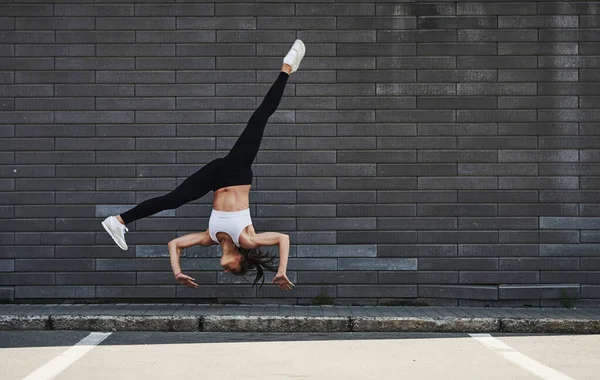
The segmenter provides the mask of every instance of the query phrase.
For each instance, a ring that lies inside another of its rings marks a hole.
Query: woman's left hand
[[[273,279],[272,284],[277,284],[281,290],[290,291],[294,285],[288,278],[286,274],[284,273],[277,273],[275,277]]]

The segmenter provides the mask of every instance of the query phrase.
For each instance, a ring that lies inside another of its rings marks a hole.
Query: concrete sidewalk
[[[600,333],[600,309],[523,308],[438,307],[356,306],[241,305],[201,304],[124,304],[0,304],[0,330],[75,330],[98,331],[185,331],[230,332],[443,332],[566,333],[583,334]]]

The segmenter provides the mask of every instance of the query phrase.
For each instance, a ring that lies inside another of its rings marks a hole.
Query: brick
[[[96,290],[94,286],[51,286],[46,285],[42,286],[15,286],[15,294],[14,292],[15,299],[42,299],[46,298],[51,299],[62,298],[66,299],[77,298],[91,299],[97,295]]]
[[[254,71],[228,71],[222,70],[218,71],[212,70],[196,70],[192,71],[177,71],[177,83],[233,83],[256,82],[256,77]]]
[[[376,91],[377,95],[386,95],[390,96],[405,95],[456,95],[456,86],[453,84],[439,84],[418,83],[416,84],[376,84]]]
[[[134,16],[134,9],[133,5],[120,5],[112,4],[108,5],[98,4],[91,5],[59,4],[54,5],[54,15],[57,16]]]
[[[457,286],[447,285],[443,286],[425,285],[418,285],[418,297],[445,298],[455,298],[477,300],[496,300],[497,298],[498,291],[496,286]]]
[[[258,163],[268,162],[279,163],[336,163],[336,153],[332,151],[265,151],[261,152],[259,151],[257,158]]]
[[[0,71],[0,84],[11,84],[15,83],[15,76],[14,72],[10,71]]]
[[[449,149],[456,148],[456,139],[449,137],[389,137],[378,141],[377,147],[383,149]]]
[[[452,124],[436,123],[432,124],[424,123],[420,123],[418,129],[418,135],[423,136],[439,135],[440,136],[473,135],[497,135],[497,127],[495,123]]]
[[[457,41],[474,42],[515,42],[538,41],[538,29],[489,29],[491,30],[483,29],[463,29],[457,31]]]
[[[95,109],[95,100],[92,98],[26,98],[22,99],[15,99],[15,108],[18,110],[91,110]]]
[[[347,111],[343,110],[323,110],[321,111],[296,111],[296,121],[302,123],[326,123],[349,122],[375,122],[375,115],[374,111],[370,110]],[[369,146],[364,148],[369,149]]]
[[[477,218],[462,217],[459,218],[458,229],[478,230],[479,229],[489,230],[500,229],[516,229],[520,230],[533,229],[537,229],[538,225],[537,218],[533,217],[529,218],[523,217],[499,217]],[[459,255],[461,254],[459,249]]]
[[[378,273],[378,279],[380,284],[425,284],[429,283],[444,284],[454,284],[458,283],[458,272],[434,271],[417,271],[413,272],[405,271],[402,272],[388,271]]]
[[[536,108],[552,108],[556,107],[567,108],[578,108],[578,98],[574,96],[533,96],[529,97],[498,97],[498,108],[525,108],[529,109]]]
[[[379,257],[439,257],[456,256],[456,245],[426,245],[422,244],[416,245],[408,245],[404,244],[402,245],[379,245],[378,251]],[[384,274],[394,273],[392,272],[380,272],[380,280],[384,278]],[[422,273],[426,273],[428,272],[419,271],[414,274]],[[451,272],[446,272],[444,273],[451,274]],[[411,274],[409,271],[407,275]]]
[[[396,297],[408,297],[412,298],[417,297],[417,285],[374,285],[367,287],[356,285],[340,285],[337,287],[338,291],[338,297],[377,297],[377,296],[398,298]]]
[[[498,43],[498,55],[563,55],[578,54],[578,43],[542,43],[538,42],[536,43]]]
[[[578,151],[574,150],[536,150],[526,151],[504,150],[500,150],[498,153],[498,158],[499,162],[578,162]]]
[[[0,176],[5,177],[3,178],[16,177],[20,178],[27,177],[51,177],[55,175],[55,169],[52,165],[34,166],[20,166],[14,165],[6,166],[0,165]]]
[[[458,202],[463,203],[488,203],[492,202],[497,203],[506,203],[529,202],[537,202],[537,191],[484,191],[458,190]]]
[[[351,15],[364,16],[370,16],[375,14],[375,4],[346,4],[296,4],[295,9],[295,16],[347,16]],[[288,14],[293,16],[294,12],[292,7],[292,12]],[[270,13],[270,6],[266,8]]]
[[[395,15],[418,16],[423,16],[427,15],[431,16],[436,15],[454,15],[456,11],[454,4],[418,4],[414,3],[392,4],[382,4],[378,3],[376,7],[376,15],[387,15],[391,14]]]
[[[294,4],[263,4],[216,4],[215,14],[218,16],[272,16],[276,15],[281,16],[289,16],[294,15]]]
[[[445,30],[394,30],[390,31],[386,30],[377,30],[377,42],[385,43],[386,42],[452,42],[457,41],[457,35],[455,30],[449,29]],[[414,27],[407,29],[415,29]]]
[[[575,56],[558,56],[552,55],[554,56],[538,56],[538,63],[540,68],[596,68],[600,63],[600,56],[585,56],[581,55]]]
[[[22,245],[16,246],[4,245],[0,247],[0,258],[16,258],[20,259],[27,258],[54,258],[54,246],[30,246]]]
[[[536,110],[487,110],[483,111],[479,110],[457,110],[457,121],[460,122],[525,122],[536,121]]]
[[[559,14],[575,14],[579,15],[584,14],[597,14],[597,6],[594,2],[572,1],[566,2],[543,2],[538,4],[538,14],[550,14],[554,15]]]
[[[504,283],[537,284],[540,282],[539,276],[539,272],[535,271],[523,272],[468,272],[460,272],[460,276],[459,283],[470,284],[476,283],[479,284],[500,284]]]
[[[324,245],[320,246],[318,245],[305,245],[297,247],[297,257],[327,257],[331,258],[346,257],[376,257],[376,246],[372,245],[350,245],[338,246]]]
[[[216,42],[216,31],[212,30],[182,30],[178,31],[163,31],[159,32],[151,31],[136,31],[134,41],[123,41],[126,42],[149,43],[201,43]],[[116,42],[114,41],[100,41],[103,42]],[[109,34],[113,32],[105,32]]]
[[[477,69],[488,69],[495,68],[499,69],[520,68],[536,68],[538,64],[537,61],[538,57],[534,56],[488,56],[484,57],[472,56],[457,56],[457,68],[462,69],[466,69],[470,68]]]
[[[53,149],[53,143],[52,139],[48,138],[6,138],[1,140],[0,141],[0,151],[5,150],[48,150]]]
[[[597,244],[540,244],[539,248],[540,250],[540,256],[571,256],[575,257],[592,256],[597,256],[599,245]]]
[[[435,230],[456,229],[457,226],[455,218],[430,218],[419,216],[420,217],[408,218],[394,218],[378,217],[378,230]]]
[[[148,18],[140,17],[129,18],[111,17],[96,17],[96,30],[136,30],[134,31],[142,30],[171,30],[176,29],[176,17],[146,17]],[[190,28],[184,27],[184,29],[196,29],[194,28]],[[181,28],[178,24],[177,28]]]
[[[5,193],[1,199],[0,197],[0,204],[46,204],[54,202],[53,192],[20,192],[16,193]],[[10,191],[14,190],[13,185],[15,180],[12,179],[0,181],[0,187],[3,185],[10,186]],[[45,221],[41,224],[47,224],[47,221]]]
[[[375,95],[375,86],[372,84],[334,84],[336,85],[326,84],[321,85],[319,84],[298,84],[296,87],[296,95],[301,96],[332,96],[366,95]]]
[[[540,164],[539,174],[542,175],[600,175],[600,167],[597,166],[599,165],[580,163],[582,164],[573,163],[575,164]]]
[[[598,143],[600,142],[600,138],[590,137],[578,137],[572,136],[559,138],[555,137],[548,137],[544,136],[540,137],[539,146],[541,148],[570,148],[574,149],[579,148],[589,148],[587,149],[598,147]]]
[[[52,86],[47,84],[31,85],[9,84],[11,85],[0,85],[0,96],[15,97],[23,97],[46,96],[52,96]]]
[[[559,191],[540,191],[540,202],[559,202],[557,203],[566,202],[594,202],[596,198],[600,193],[596,191],[591,191],[582,190],[578,191],[571,191],[567,193]]]
[[[0,43],[54,43],[54,31],[0,31]]]
[[[597,19],[596,15],[592,16],[588,16],[583,15],[579,16],[580,24],[579,26],[582,28],[596,28],[600,27],[600,23]],[[576,16],[571,16],[574,17],[578,17]]]
[[[0,5],[0,13],[4,16],[53,16],[53,5],[40,5],[32,4],[23,5],[9,4]]]
[[[56,122],[61,123],[129,123],[134,121],[134,116],[132,111],[104,111],[100,112],[94,111],[55,111],[55,118]]]
[[[581,231],[581,242],[584,243],[600,243],[600,233],[597,232],[599,231]],[[576,244],[579,241],[575,241]]]
[[[274,54],[257,54],[255,46],[252,44],[233,44],[229,43],[225,44],[212,43],[208,44],[177,44],[177,56],[211,56],[215,55],[232,56],[242,56],[265,55],[276,55]],[[147,55],[155,55],[151,53]],[[167,55],[174,55],[172,54],[164,54]]]
[[[297,31],[297,37],[309,43],[332,43],[336,42],[343,43],[359,43],[376,42],[377,36],[376,38],[377,30],[337,30],[333,31],[329,30],[317,31],[312,31],[308,30],[306,31]],[[281,35],[287,32],[277,32]],[[288,41],[292,38],[288,38],[287,40],[278,42]],[[270,42],[269,40],[264,42]]]
[[[173,44],[96,44],[96,56],[138,57],[149,56],[175,56],[175,45]],[[182,55],[178,51],[178,55]]]
[[[459,151],[451,150],[419,150],[417,161],[420,162],[491,162],[497,162],[497,152],[490,150],[463,150]]]
[[[15,28],[15,18],[13,17],[0,17],[0,30],[14,30]],[[21,29],[23,28],[18,28]]]
[[[52,164],[75,163],[83,164],[88,163],[94,163],[94,152],[60,152],[54,151],[52,152],[16,152],[16,163],[21,164]]]
[[[71,45],[65,44],[46,44],[44,45],[16,45],[15,54],[17,56],[39,57],[50,56],[89,56],[94,55],[95,49],[94,45],[86,44]]]
[[[0,66],[4,70],[51,70],[55,68],[54,59],[52,58],[4,58],[0,57]],[[56,68],[58,69],[58,65]]]
[[[438,217],[445,216],[493,216],[497,215],[497,206],[494,204],[419,204],[417,213],[420,217],[425,216],[434,216]],[[454,221],[452,229],[456,229],[457,223]]]
[[[383,16],[371,17],[347,17],[341,16],[336,18],[338,20],[335,24],[337,29],[359,29],[363,30],[376,29],[384,29],[388,30],[401,29],[416,29],[416,17],[404,17],[400,16],[396,17],[387,17]],[[319,28],[324,29],[330,29],[320,24]],[[311,27],[300,27],[306,29]]]
[[[545,204],[541,205],[533,204],[509,204],[505,205],[499,205],[498,215],[517,216],[531,215],[540,216],[577,216],[578,212],[577,204]]]
[[[14,266],[15,268],[14,261],[16,260],[10,259],[0,259],[0,272],[14,272]]]
[[[417,70],[417,82],[431,82],[435,83],[444,82],[495,82],[497,77],[496,70]]]
[[[338,56],[392,56],[415,55],[417,50],[415,43],[374,43],[360,44],[354,43],[350,44],[338,43],[332,53]],[[315,55],[323,55],[321,54],[315,53]]]
[[[113,57],[109,58],[67,58],[57,57],[55,60],[57,70],[105,70],[109,69],[113,70],[134,70],[135,62],[133,58],[117,58]]]
[[[380,69],[451,69],[456,68],[456,57],[418,57],[420,58],[412,57],[377,57],[377,68]]]
[[[210,96],[215,95],[214,85],[210,84],[200,85],[172,84],[140,84],[136,86],[136,96],[143,96],[154,97],[161,96]]]
[[[363,178],[365,177],[357,178],[337,178],[337,189],[358,190],[367,190],[371,189],[374,190],[397,189],[417,189],[417,183],[415,178],[398,178],[394,177],[390,178]]]
[[[456,191],[432,191],[422,190],[400,191],[389,191],[381,190],[383,191],[378,191],[377,198],[378,203],[420,203],[424,202],[431,203],[441,203],[456,202]]]
[[[511,3],[503,2],[495,2],[490,3],[457,3],[456,15],[486,15],[488,14],[493,15],[516,14],[536,14],[537,8],[537,4],[534,2],[515,2]]]
[[[435,176],[450,175],[457,175],[456,164],[404,164],[400,165],[388,164],[379,164],[377,168],[377,176]]]
[[[438,110],[434,111],[428,110],[401,110],[397,111],[381,110],[376,110],[376,122],[396,122],[400,120],[404,122],[455,122],[455,111],[451,110]]]
[[[537,165],[533,164],[491,164],[458,164],[458,175],[496,175],[500,176],[509,175],[534,175],[538,174]]]
[[[354,124],[337,124],[337,135],[342,136],[362,136],[370,134],[373,134],[377,136],[412,136],[416,135],[416,123],[375,123],[367,126]]]
[[[428,270],[442,270],[446,271],[451,270],[479,270],[477,271],[496,270],[500,269],[499,268],[498,258],[418,258],[418,267],[419,271]]]
[[[377,272],[373,271],[369,272],[353,272],[331,271],[316,272],[315,271],[298,272],[298,282],[305,284],[350,284],[354,283],[365,284],[372,284],[377,283]]]
[[[141,98],[134,98],[136,99],[128,98],[97,98],[95,108],[98,110],[153,110],[160,109],[167,110],[176,108],[175,99],[171,98]]]
[[[37,18],[33,17],[20,17],[16,19],[16,29],[21,30],[37,30],[35,29],[44,30],[89,30],[95,28],[95,20],[91,17],[41,17]]]
[[[302,176],[318,176],[316,177],[325,176],[335,177],[346,176],[375,176],[375,165],[369,164],[353,164],[349,165],[343,164],[313,164],[313,165],[297,164],[297,175]]]
[[[578,177],[538,177],[533,178],[523,177],[509,177],[499,178],[499,188],[502,189],[575,189],[579,188],[579,181]]]
[[[148,298],[175,298],[177,293],[176,286],[173,285],[169,286],[158,286],[154,285],[148,286],[121,286],[99,285],[95,287],[96,289],[96,298],[142,298],[140,299]]]
[[[467,97],[459,96],[453,97],[447,96],[449,97],[421,97],[417,98],[417,108],[422,109],[484,109],[497,108],[497,99],[494,97]]]
[[[478,148],[483,149],[494,149],[511,148],[532,149],[537,148],[537,139],[533,137],[458,137],[458,149],[474,149]]]
[[[592,42],[597,40],[600,35],[600,30],[594,29],[562,29],[558,30],[554,29],[539,29],[539,41],[588,41]]]
[[[94,180],[80,179],[46,179],[42,182],[32,179],[17,179],[15,190],[20,190],[93,190],[95,186]]]
[[[380,150],[374,151],[350,150],[352,151],[339,151],[335,152],[336,158],[338,163],[360,163],[367,162],[386,163],[409,162],[415,162],[415,151]]]
[[[417,20],[417,29],[464,29],[487,28],[497,28],[497,16],[478,16],[474,17],[464,16],[419,16]]]
[[[261,42],[265,43],[272,42],[284,42],[292,40],[296,37],[296,31],[282,31],[248,30],[238,30],[234,31],[224,30],[216,30],[216,42],[254,42],[256,43]],[[195,41],[187,41],[191,43]]]
[[[14,78],[16,83],[44,84],[46,83],[50,84],[69,83],[94,83],[95,79],[95,73],[92,71],[69,71],[65,72],[47,71],[17,71]]]
[[[416,216],[416,209],[415,205],[409,205],[387,204],[383,205],[379,204],[370,204],[366,205],[354,204],[336,204],[336,210],[337,216],[363,216],[367,217],[388,216]]]
[[[526,81],[547,82],[579,81],[578,70],[576,69],[566,69],[562,70],[560,69],[556,70],[550,69],[512,70],[504,70],[500,69],[498,72],[498,81],[503,82],[522,82]],[[583,73],[581,78],[583,81]]]
[[[364,231],[359,234],[353,233],[347,233],[340,230],[337,234],[337,244],[380,244],[384,243],[391,244],[402,244],[417,243],[417,231]]]
[[[578,127],[577,123],[499,123],[498,135],[570,135],[577,134]]]
[[[41,272],[64,271],[94,271],[95,264],[93,259],[15,259],[15,270],[21,272]]]
[[[55,38],[57,43],[131,43],[136,42],[136,31],[100,31],[96,30],[92,31],[63,31],[57,30]],[[78,20],[79,18],[74,19]]]
[[[538,94],[541,95],[596,95],[600,89],[600,83],[586,82],[588,83],[538,83]]]
[[[12,286],[17,285],[55,285],[54,273],[3,273],[0,279],[0,285],[10,285]]]
[[[557,16],[554,15],[550,16],[498,16],[498,27],[502,28],[577,28],[579,23],[578,16]]]
[[[257,29],[257,23],[256,18],[252,17],[177,17],[177,29]]]
[[[83,84],[79,85],[67,85],[55,84],[55,96],[78,96],[82,97],[89,96],[134,96],[134,85],[108,85],[104,84],[94,85],[87,85]]]
[[[364,258],[360,259],[350,258],[340,258],[338,261],[338,270],[417,270],[417,259],[387,258]]]
[[[158,5],[154,4],[135,4],[135,16],[211,16],[215,14],[215,5],[211,4],[162,4]]]
[[[459,55],[497,55],[496,43],[463,43],[419,43],[417,47],[417,55],[422,56],[427,56],[432,55],[436,56]]]
[[[323,203],[327,204],[336,203],[376,203],[376,192],[372,191],[299,191],[297,193],[297,198],[295,201],[301,204],[316,204]]]
[[[418,189],[466,189],[468,188],[473,189],[498,189],[497,179],[493,177],[418,177]]]
[[[597,229],[600,224],[600,218],[586,217],[540,217],[540,229]]]
[[[252,96],[263,97],[267,93],[270,86],[266,84],[245,84],[247,83],[239,84],[236,85],[232,84],[216,84],[216,96]],[[289,86],[289,84],[284,92],[284,99],[288,96],[293,96],[295,92],[295,85]]]

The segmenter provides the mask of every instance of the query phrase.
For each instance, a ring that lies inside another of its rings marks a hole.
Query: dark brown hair
[[[272,255],[267,251],[259,248],[255,249],[246,249],[238,246],[239,253],[243,256],[243,260],[240,263],[241,267],[239,271],[230,273],[240,276],[245,276],[250,270],[256,270],[256,276],[252,285],[256,285],[261,278],[262,278],[260,289],[264,283],[264,272],[265,270],[273,272],[277,271],[276,257]]]

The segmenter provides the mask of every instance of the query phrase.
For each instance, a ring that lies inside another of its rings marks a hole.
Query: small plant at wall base
[[[314,297],[311,302],[312,305],[333,305],[333,298],[326,295],[318,295]]]
[[[573,299],[570,298],[566,290],[562,288],[561,293],[561,305],[566,308],[572,308],[574,303]]]

